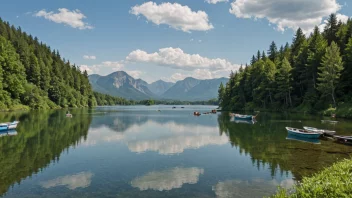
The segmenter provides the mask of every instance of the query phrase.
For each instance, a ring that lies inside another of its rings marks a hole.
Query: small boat
[[[334,135],[336,132],[337,131],[332,131],[321,129],[314,128],[312,127],[308,127],[304,126],[303,128],[308,131],[310,131],[314,132],[319,133],[330,136]]]
[[[256,123],[256,120],[236,120],[235,118],[234,122],[238,124],[251,124],[252,125]]]
[[[326,120],[321,120],[322,123],[324,123],[337,124],[338,122],[339,121]]]
[[[316,144],[320,144],[320,140],[318,139],[314,139],[306,138],[290,134],[287,134],[289,135],[285,138],[288,140],[293,140],[303,142]]]
[[[236,114],[234,115],[235,119],[242,120],[252,120],[256,117],[255,116],[249,115],[244,115]]]
[[[194,116],[200,116],[202,114],[199,112],[194,112]]]
[[[215,110],[214,108],[211,112],[211,113],[216,114],[217,112],[216,108]]]
[[[318,139],[321,135],[321,133],[318,133],[314,132],[301,129],[292,128],[290,127],[286,127],[286,129],[288,132],[290,134],[301,137],[312,139]]]
[[[8,125],[8,130],[12,130],[16,129],[19,122],[20,121],[15,121],[7,123]]]
[[[175,109],[177,107],[172,107],[172,109]]]
[[[352,147],[352,136],[334,136],[334,137],[336,140],[336,142],[347,145],[351,145]]]
[[[6,123],[0,123],[0,131],[7,131],[8,129],[8,124]]]

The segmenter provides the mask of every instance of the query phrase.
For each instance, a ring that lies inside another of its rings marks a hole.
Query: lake
[[[287,135],[286,126],[297,127],[310,126],[335,130],[341,135],[352,135],[352,124],[347,120],[342,120],[336,125],[322,124],[320,120],[329,118],[314,116],[308,114],[260,113],[256,123],[236,122],[225,113],[193,116],[194,111],[206,112],[217,107],[207,106],[187,106],[174,108],[170,106],[143,106],[99,107],[92,109],[82,109],[70,110],[74,118],[66,118],[64,110],[0,113],[0,122],[19,120],[20,124],[15,132],[0,134],[0,197],[7,197],[157,197],[258,197],[269,196],[275,192],[278,186],[289,188],[304,176],[309,176],[339,160],[349,157],[352,153],[352,147],[339,144],[326,140],[308,142]]]

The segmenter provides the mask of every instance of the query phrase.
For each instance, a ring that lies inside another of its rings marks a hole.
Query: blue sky
[[[325,18],[332,12],[337,13],[342,21],[352,16],[352,4],[348,5],[347,1],[335,0],[266,0],[251,1],[247,0],[157,0],[153,1],[133,0],[62,0],[58,1],[36,0],[15,0],[7,1],[3,0],[0,7],[0,17],[16,26],[20,26],[25,31],[37,37],[54,49],[58,49],[62,56],[92,73],[105,75],[117,70],[124,70],[133,76],[150,82],[160,79],[168,81],[177,81],[189,76],[203,79],[227,76],[231,70],[236,70],[240,64],[245,64],[258,49],[266,51],[269,45],[273,40],[279,45],[291,42],[295,29],[301,26],[308,35],[315,25],[323,26]]]

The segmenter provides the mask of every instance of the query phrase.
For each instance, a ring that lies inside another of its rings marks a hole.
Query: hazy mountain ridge
[[[89,75],[89,80],[92,85],[93,90],[98,92],[121,97],[128,99],[138,100],[151,99],[157,99],[161,100],[163,99],[196,101],[197,100],[209,100],[217,97],[219,87],[221,82],[225,84],[229,80],[226,78],[213,79],[205,80],[201,80],[189,77],[174,83],[161,80],[148,84],[148,83],[141,79],[135,79],[123,71],[117,71],[106,76],[102,76],[95,74]]]

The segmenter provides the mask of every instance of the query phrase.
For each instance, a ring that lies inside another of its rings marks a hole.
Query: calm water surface
[[[288,136],[284,126],[301,127],[305,125],[337,130],[340,135],[352,135],[352,124],[342,119],[338,125],[321,124],[320,120],[325,118],[299,114],[275,114],[263,113],[259,115],[257,123],[237,123],[225,114],[193,116],[193,111],[207,112],[216,107],[208,106],[186,106],[182,108],[173,109],[169,106],[99,107],[95,109],[72,110],[73,118],[65,118],[65,111],[43,111],[24,113],[0,113],[0,122],[10,121],[17,119],[21,121],[16,132],[9,134],[0,134],[0,197],[176,197],[257,197],[268,196],[274,193],[278,186],[289,188],[304,176],[308,176],[337,161],[352,155],[352,148],[325,140],[309,142]]]

